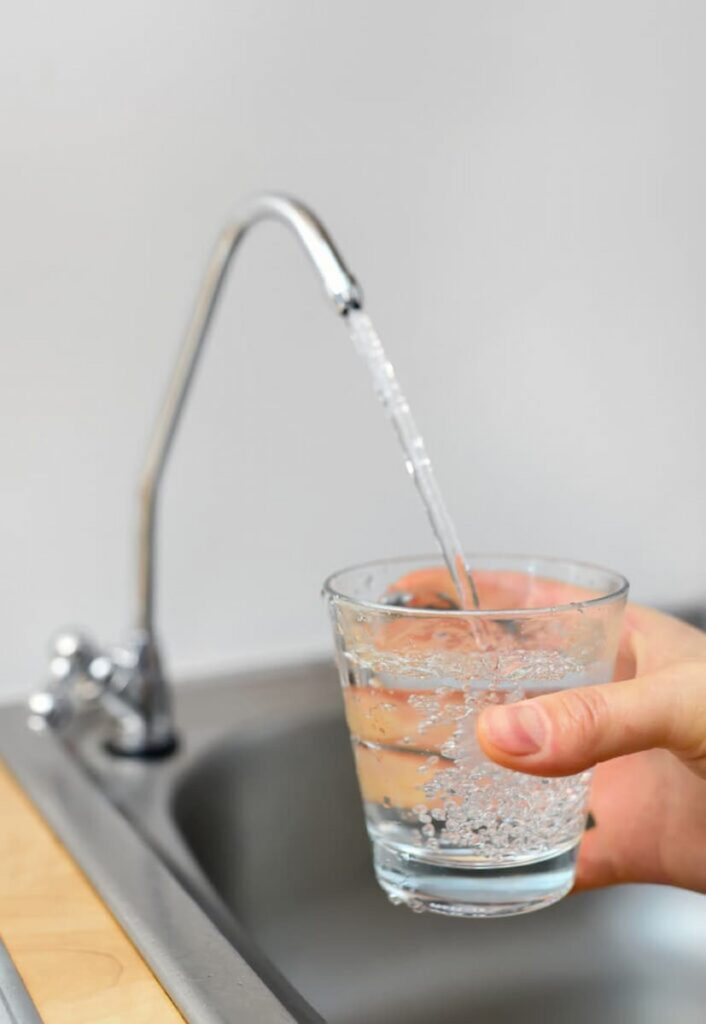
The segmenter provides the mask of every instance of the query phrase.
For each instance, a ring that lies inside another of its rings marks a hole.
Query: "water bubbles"
[[[423,694],[411,693],[407,699],[408,703],[411,707],[420,712],[426,714],[434,714],[440,710],[440,702],[433,697]]]
[[[455,667],[466,672],[462,680],[450,670],[452,651],[444,651],[438,660],[414,651],[404,657],[377,650],[378,666],[385,660],[387,674],[373,673],[359,691],[364,695],[358,716],[360,737],[353,741],[374,751],[376,784],[386,794],[366,803],[370,834],[387,845],[425,851],[430,862],[447,850],[463,858],[465,850],[495,863],[526,861],[576,842],[583,832],[589,772],[574,777],[540,778],[512,772],[487,760],[478,746],[474,728],[476,713],[487,704],[512,702],[537,693],[540,687],[536,676],[528,675],[534,652],[514,652],[513,659],[501,652],[494,655],[494,676],[474,680],[467,653],[459,652]],[[382,719],[388,734],[381,740],[380,717],[375,723],[374,736],[363,723],[363,709],[372,707]],[[534,663],[549,672],[560,672],[560,661],[541,655]],[[404,797],[411,790],[417,799],[415,805]],[[517,679],[503,679],[503,671],[516,675]],[[361,786],[365,795],[366,781],[361,772]],[[552,690],[544,681],[542,691]]]
[[[428,805],[415,804],[414,811],[427,847],[432,838],[441,847],[466,847],[481,855],[485,853],[494,859],[523,857],[575,841],[581,832],[587,792],[586,780],[576,777],[545,779],[520,775],[485,760],[477,764],[457,760],[437,771],[423,786]]]
[[[402,651],[380,648],[364,634],[354,648],[345,652],[345,657],[364,667],[368,675],[398,678],[401,689],[418,689],[418,684],[430,686],[425,695],[433,700],[452,701],[455,694],[459,694],[462,702],[483,707],[489,693],[499,692],[506,701],[523,699],[531,694],[561,686],[578,685],[586,681],[586,669],[580,660],[561,651],[547,651],[535,648],[517,650],[517,640],[508,634],[501,634],[510,646],[507,650],[479,651],[468,634],[459,629],[453,630],[445,626],[449,638],[432,651],[427,644],[419,648],[407,647]],[[361,615],[361,625],[368,621]],[[417,692],[413,696],[425,696]]]

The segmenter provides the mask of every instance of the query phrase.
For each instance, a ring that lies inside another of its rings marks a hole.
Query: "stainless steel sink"
[[[390,905],[374,882],[347,735],[338,701],[328,696],[337,687],[332,672],[319,669],[321,696],[260,722],[247,742],[226,738],[198,756],[174,789],[174,816],[186,842],[225,903],[275,965],[331,1023],[359,1024],[513,1022],[663,1022],[668,1015],[682,1023],[703,1021],[706,992],[706,898],[669,889],[633,887],[570,898],[553,909],[513,920],[468,922],[412,913]]]
[[[661,887],[626,887],[568,898],[554,908],[516,919],[472,922],[420,915],[390,905],[374,883],[350,751],[334,669],[324,662],[292,668],[269,669],[179,690],[177,713],[184,741],[174,757],[148,762],[112,758],[89,731],[80,731],[69,740],[84,767],[222,936],[250,974],[242,983],[242,992],[257,982],[273,996],[272,1006],[251,1010],[233,1005],[232,1021],[328,1021],[332,1024],[516,1024],[589,1024],[661,1024],[668,1018],[683,1024],[702,1024],[706,1016],[706,897]]]
[[[308,721],[293,721],[246,745],[227,741],[205,754],[175,789],[175,820],[203,869],[230,909],[282,972],[328,1020],[348,1024],[363,1021],[373,1024],[465,1024],[470,1020],[495,1022],[663,1022],[669,1013],[685,1024],[704,1020],[706,952],[693,946],[693,927],[698,914],[701,938],[706,937],[706,900],[674,891],[636,888],[573,898],[538,915],[495,922],[471,922],[416,915],[390,904],[374,882],[345,728],[338,713]]]

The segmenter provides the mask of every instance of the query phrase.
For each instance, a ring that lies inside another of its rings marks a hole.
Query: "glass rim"
[[[596,597],[534,608],[502,609],[485,608],[469,609],[432,609],[385,604],[379,601],[364,600],[345,594],[334,585],[336,579],[347,573],[414,561],[421,562],[435,560],[440,567],[445,567],[442,554],[403,555],[376,559],[344,567],[332,573],[324,580],[322,592],[327,598],[365,609],[403,616],[453,618],[465,619],[482,617],[505,618],[528,617],[538,615],[556,614],[614,603],[627,596],[630,584],[624,575],[595,563],[555,556],[532,555],[520,553],[473,552],[463,555],[472,572],[474,558],[485,559],[512,560],[569,566],[606,574],[615,581],[615,587]]]

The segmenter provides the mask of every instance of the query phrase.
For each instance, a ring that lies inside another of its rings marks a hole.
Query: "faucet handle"
[[[77,677],[90,675],[91,664],[99,653],[95,644],[81,631],[74,629],[62,629],[53,638],[50,644],[50,676],[58,681]]]
[[[80,630],[68,628],[57,633],[51,642],[49,652],[49,677],[45,685],[29,697],[29,705],[32,715],[55,724],[66,718],[74,706],[92,704],[100,698],[108,685],[112,674],[112,660],[100,651],[92,641]]]

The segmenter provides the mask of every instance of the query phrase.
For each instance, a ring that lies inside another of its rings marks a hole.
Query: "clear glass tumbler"
[[[469,555],[482,608],[474,611],[458,610],[448,572],[433,557],[386,560],[344,570],[328,578],[324,590],[331,617],[346,713],[378,882],[394,903],[456,916],[483,917],[517,914],[548,906],[566,894],[573,885],[578,847],[585,828],[591,772],[560,778],[540,778],[502,768],[485,757],[476,739],[476,715],[486,705],[512,702],[566,688],[606,682],[612,678],[629,583],[620,575],[591,565],[545,558]]]

